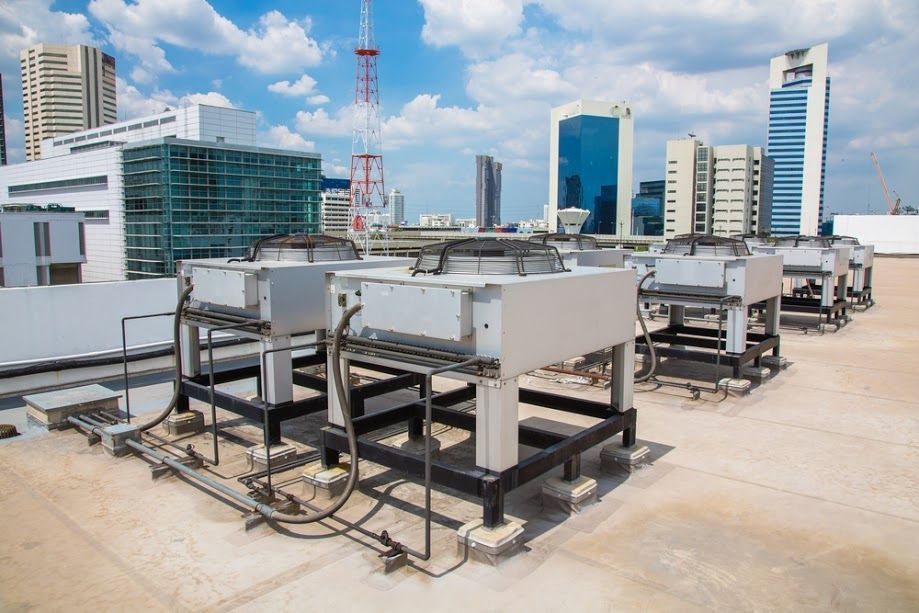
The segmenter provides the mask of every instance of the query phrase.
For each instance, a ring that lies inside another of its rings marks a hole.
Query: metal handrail
[[[168,316],[175,316],[175,311],[157,313],[144,315],[130,316],[123,317],[121,320],[122,344],[123,370],[126,417],[127,424],[131,422],[130,399],[129,392],[128,362],[126,336],[126,321]],[[177,385],[181,382],[176,382]]]

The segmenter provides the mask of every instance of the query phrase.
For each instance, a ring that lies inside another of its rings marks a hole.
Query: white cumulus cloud
[[[199,104],[233,108],[237,106],[221,93],[217,92],[205,92],[185,94],[180,96],[169,90],[156,89],[149,94],[144,94],[136,87],[127,83],[124,79],[117,77],[116,84],[119,118],[125,120],[143,116],[161,113],[168,108],[179,108]]]
[[[268,147],[291,150],[307,151],[312,152],[316,150],[316,145],[314,141],[306,140],[302,135],[291,131],[286,125],[277,125],[270,127],[267,131],[258,133],[258,144]]]
[[[524,16],[523,11],[524,0],[419,0],[425,12],[425,21],[422,31],[422,39],[427,43],[436,47],[456,45],[467,55],[473,57],[483,57],[498,50],[503,40],[519,33]]]
[[[106,26],[109,40],[119,50],[136,57],[146,71],[152,74],[167,72],[172,68],[158,42],[212,54],[234,56],[240,65],[268,74],[293,72],[320,63],[323,53],[321,47],[309,34],[311,21],[290,19],[275,9],[262,15],[255,27],[244,30],[215,10],[213,6],[204,0],[139,0],[129,3],[124,0],[92,0],[89,4],[89,12]]]
[[[312,92],[316,84],[316,80],[304,73],[298,80],[292,83],[288,80],[279,81],[268,85],[268,90],[272,92],[288,96],[306,96]]]

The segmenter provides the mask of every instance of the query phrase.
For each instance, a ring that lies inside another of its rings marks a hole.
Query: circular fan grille
[[[553,247],[516,239],[471,238],[432,244],[422,248],[414,268],[414,274],[467,274],[490,275],[518,275],[560,273],[566,270],[557,249]]]
[[[749,256],[750,252],[747,246],[743,241],[725,237],[703,234],[683,234],[668,240],[662,253],[683,255]]]
[[[326,235],[294,234],[271,236],[258,241],[250,248],[249,261],[300,261],[307,262],[361,260],[361,258],[353,241]]]
[[[831,246],[830,241],[827,237],[798,235],[800,236],[792,236],[782,237],[776,240],[775,246],[780,247],[800,247],[823,248],[827,248]]]
[[[579,251],[599,248],[596,238],[588,235],[578,234],[552,233],[541,233],[530,236],[529,241],[532,242],[555,247],[558,249],[577,250]]]

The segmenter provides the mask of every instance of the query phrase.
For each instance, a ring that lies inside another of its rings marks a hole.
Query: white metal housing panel
[[[193,298],[199,301],[241,309],[258,303],[257,277],[254,273],[221,269],[199,267],[194,269],[192,280],[194,285]]]
[[[655,281],[661,285],[681,285],[717,288],[725,287],[725,265],[723,261],[712,261],[692,259],[677,260],[673,259],[659,259],[656,266]]]
[[[472,334],[472,301],[470,292],[455,289],[363,282],[360,287],[363,306],[362,318],[364,326],[387,331],[396,331],[407,334],[451,340],[459,340]]]

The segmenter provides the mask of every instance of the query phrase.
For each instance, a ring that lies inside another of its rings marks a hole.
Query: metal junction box
[[[242,309],[258,304],[258,280],[256,272],[199,267],[194,269],[192,281],[195,287],[195,298],[203,302],[235,308]]]
[[[363,308],[363,324],[372,328],[421,336],[457,341],[472,335],[472,297],[469,291],[456,288],[445,288],[362,282],[361,289]],[[403,308],[393,307],[400,304]]]
[[[687,258],[685,259],[660,259],[657,263],[656,281],[662,285],[674,285],[719,288],[725,287],[725,261],[717,261]]]

